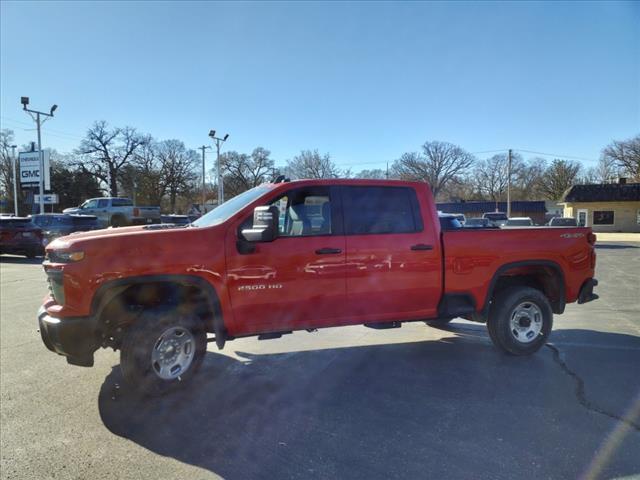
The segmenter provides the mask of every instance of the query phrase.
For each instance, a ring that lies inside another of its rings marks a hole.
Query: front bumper
[[[591,278],[584,282],[580,290],[577,303],[582,304],[595,300],[599,298],[599,296],[593,292],[594,287],[598,285],[597,279]]]
[[[43,342],[48,349],[54,352],[67,357],[67,362],[71,364],[90,367],[94,362],[93,354],[99,346],[96,330],[96,321],[91,317],[79,317],[60,319],[48,315],[44,307],[41,307],[38,312],[39,329]]]

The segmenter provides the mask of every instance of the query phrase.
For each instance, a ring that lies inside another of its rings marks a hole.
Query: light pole
[[[49,118],[54,116],[54,112],[58,107],[55,103],[51,108],[49,113],[37,111],[37,110],[28,109],[29,101],[29,97],[21,97],[21,103],[23,106],[23,110],[27,112],[36,123],[37,125],[38,148],[39,154],[39,162],[40,166],[39,170],[39,213],[44,213],[44,159],[41,142],[41,125]],[[46,117],[41,121],[41,116]]]
[[[17,190],[16,161],[16,155],[15,150],[17,147],[17,145],[11,145],[10,147],[12,150],[12,161],[13,177],[13,181],[14,211],[14,215],[18,217],[18,207]]]
[[[202,210],[201,214],[204,215],[206,212],[205,203],[206,205],[206,200],[205,165],[205,149],[211,149],[211,146],[206,146],[204,145],[198,148],[202,150]]]
[[[210,138],[215,141],[217,152],[217,166],[218,188],[218,206],[224,202],[224,191],[222,175],[220,161],[220,152],[221,144],[225,142],[228,138],[230,134],[226,134],[223,138],[216,137],[216,130],[210,130],[209,135]]]

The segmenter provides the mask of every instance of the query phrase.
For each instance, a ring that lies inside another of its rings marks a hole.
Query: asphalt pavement
[[[243,339],[229,342],[222,353],[211,344],[202,369],[187,390],[157,399],[140,399],[122,383],[117,352],[99,350],[94,368],[73,367],[43,347],[34,317],[47,288],[40,262],[7,256],[0,257],[0,478],[5,479],[172,479],[176,478],[281,479],[391,479],[396,478],[515,479],[619,478],[640,475],[640,243],[603,243],[598,245],[599,300],[586,305],[569,305],[564,315],[556,316],[550,343],[532,357],[519,358],[503,355],[492,347],[484,326],[456,319],[444,330],[418,323],[406,324],[400,329],[381,331],[358,327],[327,329],[316,333],[298,332],[276,340]]]

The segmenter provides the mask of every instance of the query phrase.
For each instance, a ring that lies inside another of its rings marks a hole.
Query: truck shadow
[[[36,257],[31,259],[22,256],[4,255],[0,255],[0,263],[15,264],[28,264],[37,265],[42,264],[44,260],[43,256]]]
[[[209,352],[199,374],[187,389],[161,398],[140,398],[123,385],[119,367],[114,367],[103,383],[98,400],[102,422],[111,432],[154,452],[210,471],[228,479],[267,478],[473,478],[579,477],[612,426],[605,418],[594,418],[576,402],[573,380],[557,365],[549,348],[529,357],[511,357],[500,354],[490,344],[483,326],[453,324],[445,329],[453,334],[439,340],[269,354],[236,353],[240,360]],[[622,476],[640,472],[640,458],[632,455],[617,462],[615,470],[605,472]],[[593,332],[589,340],[602,344],[622,342],[640,347],[637,337],[615,339],[608,334]],[[564,341],[579,341],[584,330],[565,330],[560,338]],[[566,445],[571,445],[571,455],[567,455]],[[619,448],[631,449],[623,441]]]
[[[605,243],[601,243],[597,242],[595,246],[596,249],[609,249],[613,250],[626,249],[633,249],[640,248],[640,246],[629,244],[619,244]]]

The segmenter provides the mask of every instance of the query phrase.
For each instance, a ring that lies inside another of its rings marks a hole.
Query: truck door
[[[250,245],[255,250],[250,253],[240,253],[237,243],[241,238],[242,229],[251,227],[252,213],[239,226],[227,234],[227,282],[235,319],[240,329],[250,331],[276,331],[333,325],[345,312],[345,239],[341,227],[338,190],[334,187],[314,186],[291,189],[269,203],[278,205],[280,213],[279,235],[273,242],[258,242]]]
[[[341,186],[347,255],[346,260],[346,280],[348,313],[355,323],[403,319],[435,317],[442,287],[441,251],[439,239],[433,225],[424,224],[430,216],[420,214],[428,208],[426,201],[419,201],[415,189],[407,187],[364,186]]]
[[[98,222],[103,225],[108,226],[110,225],[110,219],[111,213],[109,210],[109,199],[99,199],[95,211],[94,215],[98,216]]]

